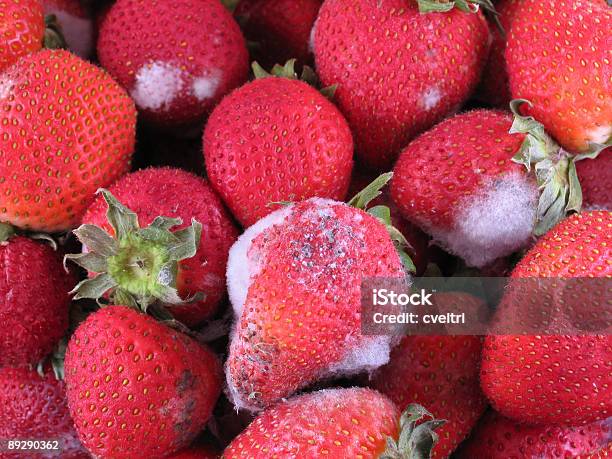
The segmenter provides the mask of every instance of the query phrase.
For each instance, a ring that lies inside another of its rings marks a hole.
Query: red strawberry
[[[43,377],[35,371],[24,367],[20,368],[2,367],[0,371],[0,437],[3,441],[3,448],[0,452],[0,459],[18,459],[26,457],[34,457],[42,459],[60,458],[65,459],[85,459],[90,457],[79,441],[67,407],[64,382],[56,378],[50,369],[45,370]],[[25,451],[10,451],[6,449],[7,445],[6,440],[36,440],[48,442],[59,441],[58,449],[31,455]]]
[[[183,450],[167,457],[169,459],[215,459],[219,458],[219,454],[211,448],[207,446],[196,446],[185,450]]]
[[[63,270],[61,258],[52,248],[45,244],[22,236],[17,236],[7,240],[0,235],[0,292],[0,366],[34,364],[51,352],[54,347],[67,330],[70,299],[68,293],[75,283],[74,277]],[[7,227],[0,224],[0,232]]]
[[[468,97],[478,82],[487,54],[488,27],[482,13],[467,13],[456,8],[444,13],[420,14],[417,1],[395,0],[326,0],[315,23],[314,50],[317,70],[324,85],[338,84],[335,98],[341,110],[347,118],[354,134],[358,156],[365,164],[376,169],[389,169],[400,150],[416,135],[459,108]]]
[[[577,173],[581,183],[583,198],[583,204],[589,209],[599,209],[612,210],[612,148],[608,148],[600,153],[597,158],[588,160],[580,161],[576,163]]]
[[[81,441],[96,456],[118,459],[139,457],[163,458],[189,445],[196,435],[202,430],[209,418],[220,391],[221,367],[213,353],[190,338],[159,323],[147,316],[124,306],[110,306],[92,314],[78,327],[69,343],[66,354],[65,365],[68,405]]]
[[[104,71],[63,50],[44,50],[23,58],[0,76],[0,191],[0,221],[5,221],[21,228],[50,232],[68,230],[76,225],[91,202],[97,189],[108,185],[129,170],[131,155],[134,148],[136,113],[133,103],[127,95]]]
[[[223,96],[246,80],[248,72],[248,55],[244,40],[238,26],[230,14],[218,0],[187,0],[177,1],[155,0],[118,0],[111,8],[101,25],[97,48],[100,62],[132,96],[144,118],[156,124],[169,126],[199,123]]]
[[[62,36],[65,40],[69,50],[84,59],[90,58],[94,51],[94,27],[92,19],[90,18],[81,4],[78,0],[42,0],[45,15],[54,15],[61,29]]]
[[[434,430],[440,425],[440,421],[428,421],[415,428],[416,422],[430,414],[421,407],[412,405],[402,417],[392,402],[378,392],[362,388],[324,390],[299,396],[283,402],[259,415],[251,425],[230,444],[223,454],[224,459],[236,459],[246,457],[254,459],[266,459],[272,457],[312,459],[325,457],[366,459],[412,457],[411,451],[417,450],[424,455],[418,457],[429,457],[430,450],[437,438]]]
[[[343,200],[348,189],[352,165],[353,144],[349,127],[338,109],[314,88],[298,80],[269,76],[247,84],[226,97],[212,113],[204,132],[204,153],[207,172],[212,184],[230,208],[237,219],[245,226],[251,225],[275,209],[268,204],[280,201],[295,201],[317,197]],[[293,74],[290,62],[287,71]]]
[[[609,423],[603,422],[592,423],[581,427],[557,426],[534,426],[519,424],[502,416],[494,411],[490,410],[483,417],[469,439],[462,446],[457,455],[457,459],[512,459],[535,458],[560,459],[567,458],[587,458],[607,457],[606,453],[600,456],[596,452],[604,453],[612,435],[612,430]]]
[[[389,363],[376,371],[372,377],[371,386],[389,397],[401,409],[406,407],[411,403],[418,403],[428,408],[435,417],[444,418],[448,421],[439,429],[440,440],[433,451],[433,458],[446,458],[469,433],[486,408],[486,401],[479,385],[479,367],[481,358],[482,340],[479,336],[407,336],[392,350]],[[461,311],[480,311],[487,306],[480,300],[465,293],[437,293],[434,302],[454,302]]]
[[[506,416],[523,422],[553,424],[581,424],[607,418],[612,412],[612,400],[608,389],[612,382],[612,364],[609,358],[612,352],[612,342],[609,335],[569,333],[562,336],[537,334],[537,336],[523,335],[488,336],[485,341],[481,374],[482,387],[495,409]],[[511,273],[513,279],[568,278],[609,278],[612,274],[612,212],[596,211],[569,216],[538,241]],[[517,293],[501,301],[496,318],[499,323],[519,317],[530,317],[522,309],[512,308],[512,300]],[[537,298],[538,310],[548,303],[543,295]],[[583,280],[584,289],[595,287],[593,281]],[[523,301],[517,307],[529,307],[528,301]],[[599,300],[582,296],[582,301]]]
[[[237,407],[258,410],[271,404],[320,379],[334,375],[355,373],[373,369],[387,362],[391,336],[362,336],[360,324],[361,280],[368,277],[404,277],[402,264],[385,226],[372,215],[342,203],[314,198],[274,212],[247,230],[231,249],[228,265],[228,285],[237,323],[232,339],[226,374],[230,396]]]
[[[514,20],[508,34],[506,57],[512,96],[529,100],[534,104],[529,113],[539,120],[563,147],[571,151],[584,151],[591,148],[590,143],[605,144],[612,134],[612,100],[610,96],[609,52],[610,46],[608,30],[612,29],[612,12],[604,0],[526,0],[521,2],[514,15]]]
[[[112,192],[134,211],[127,209],[106,192],[98,196],[83,218],[83,225],[75,232],[86,248],[84,254],[68,256],[93,273],[107,273],[80,284],[77,288],[78,296],[97,298],[114,288],[113,300],[117,302],[126,301],[125,294],[145,308],[157,297],[169,307],[174,317],[191,326],[196,325],[212,315],[225,294],[225,271],[229,249],[239,234],[219,199],[204,180],[185,171],[167,168],[156,169],[152,168],[126,175],[111,187]],[[128,217],[117,223],[109,210]],[[99,289],[90,295],[92,282],[100,282]],[[187,244],[190,248],[182,247],[180,256],[176,256],[177,244]],[[98,239],[105,237],[107,249],[101,249]],[[192,298],[199,293],[205,294],[203,299]],[[168,223],[167,227],[160,226],[162,219]],[[150,224],[149,229],[139,229]],[[101,261],[98,267],[93,261]],[[137,269],[133,263],[141,263]],[[170,286],[175,292],[166,290]],[[158,233],[164,227],[164,234]]]
[[[41,49],[45,30],[43,11],[39,0],[0,0],[0,73],[12,65],[22,56],[29,54]],[[2,95],[2,82],[0,78],[0,100]]]
[[[268,68],[278,63],[283,63],[292,58],[296,58],[300,64],[309,64],[312,60],[312,55],[309,46],[311,31],[321,4],[323,0],[241,0],[238,4],[234,14],[249,41],[255,42],[254,58]]]

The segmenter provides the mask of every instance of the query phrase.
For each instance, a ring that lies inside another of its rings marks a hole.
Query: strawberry
[[[223,96],[246,80],[248,72],[248,55],[244,39],[237,24],[231,15],[218,0],[189,0],[177,1],[155,0],[118,0],[110,9],[101,25],[97,47],[100,62],[133,97],[143,118],[157,125],[168,126],[199,124]]]
[[[259,415],[250,426],[233,441],[224,452],[223,459],[236,459],[246,457],[254,459],[266,459],[272,457],[313,459],[322,457],[368,459],[380,458],[427,457],[438,436],[434,431],[442,422],[434,419],[415,426],[417,422],[431,415],[419,405],[411,406],[402,416],[392,402],[376,391],[361,388],[323,390],[299,396],[283,402]]]
[[[368,277],[404,278],[402,263],[386,227],[377,217],[380,205],[371,209],[372,215],[343,203],[317,198],[313,198],[276,211],[249,228],[231,249],[228,264],[228,286],[236,320],[226,371],[229,395],[236,406],[254,411],[266,407],[308,385],[324,378],[340,374],[345,375],[373,369],[387,362],[391,336],[362,336],[360,324],[361,296],[361,280]],[[372,198],[359,195],[350,202],[365,207]]]
[[[536,335],[510,335],[490,336],[485,339],[481,372],[482,388],[496,410],[508,417],[522,422],[552,424],[583,424],[609,417],[612,411],[612,402],[607,388],[611,385],[612,368],[609,357],[612,350],[612,342],[609,335],[602,335],[567,332],[562,335],[542,334],[539,328]],[[612,213],[604,211],[592,211],[573,215],[564,220],[538,241],[518,264],[511,275],[513,279],[577,278],[579,282],[575,287],[587,292],[596,286],[593,280],[580,279],[594,277],[609,278],[612,273],[610,262],[612,258]],[[531,316],[529,306],[538,292],[537,311],[550,302],[543,300],[545,292],[527,291],[527,298],[518,296],[527,282],[517,282],[519,291],[508,290],[498,309],[496,321],[501,323]],[[606,306],[601,303],[603,294],[598,297],[583,295],[577,301],[589,303],[599,312]],[[559,286],[555,291],[563,291]],[[524,300],[512,302],[517,298]]]
[[[612,210],[612,148],[608,148],[600,153],[596,159],[581,161],[576,164],[577,174],[581,184],[583,197],[583,202],[584,206],[590,209],[599,209]]]
[[[49,232],[68,230],[76,225],[91,202],[97,189],[108,185],[129,170],[131,157],[134,148],[136,113],[133,103],[124,91],[105,73],[98,68],[65,51],[59,50],[45,50],[26,56],[0,76],[0,182],[0,220],[21,228]]]
[[[62,35],[66,42],[68,49],[80,57],[84,59],[90,58],[94,51],[94,26],[92,21],[81,4],[78,0],[42,0],[42,3],[45,15],[53,15],[61,30]]]
[[[68,293],[75,284],[75,278],[63,270],[61,258],[52,248],[43,243],[21,236],[7,238],[7,231],[13,231],[6,225],[0,223],[0,245],[0,366],[34,364],[49,353],[67,330],[70,299]]]
[[[318,74],[325,85],[337,84],[336,101],[349,122],[355,137],[357,154],[364,164],[376,170],[389,169],[400,150],[416,135],[458,109],[468,97],[478,82],[488,51],[487,41],[488,27],[482,13],[461,11],[458,7],[446,12],[419,13],[419,8],[428,9],[427,1],[385,0],[326,0],[321,8],[314,30],[314,53]],[[453,8],[454,2],[448,2],[439,6]]]
[[[612,12],[604,0],[526,0],[520,2],[508,34],[506,58],[512,96],[530,100],[533,104],[530,111],[565,149],[572,151],[586,151],[593,148],[591,144],[604,144],[609,141],[612,133],[612,100],[609,96],[610,90],[609,57],[609,36],[606,30],[612,29]]]
[[[309,64],[312,60],[312,54],[309,45],[311,31],[321,4],[323,0],[242,0],[238,3],[234,14],[247,39],[255,43],[254,56],[256,60],[268,67],[284,62],[295,57],[300,64]]]
[[[188,446],[208,421],[220,391],[221,367],[213,353],[190,338],[159,323],[150,317],[124,306],[109,306],[92,314],[77,328],[68,345],[65,360],[65,376],[68,404],[80,439],[93,455],[117,459],[139,457],[162,458]]]
[[[353,144],[349,127],[338,109],[313,87],[295,79],[292,61],[282,71],[291,78],[268,76],[244,85],[223,100],[211,115],[204,133],[204,153],[207,172],[213,186],[219,193],[238,220],[245,226],[250,226],[279,206],[269,206],[271,202],[304,200],[313,196],[343,200],[349,185],[352,164]]]
[[[598,422],[579,427],[542,425],[534,426],[519,424],[491,410],[483,417],[471,436],[462,446],[457,455],[457,459],[508,459],[541,458],[555,459],[570,458],[593,458],[600,457],[596,452],[604,452],[609,443],[611,432],[610,424],[605,422]],[[608,456],[604,454],[602,458]]]
[[[0,0],[0,73],[12,65],[22,56],[32,53],[41,49],[45,30],[43,11],[39,0]],[[2,95],[2,84],[0,79],[0,100]]]
[[[188,227],[195,218],[201,226],[201,239],[193,256],[178,263],[175,281],[179,296],[183,299],[188,299],[201,292],[205,295],[204,299],[169,306],[174,317],[191,326],[196,325],[212,315],[225,295],[225,274],[228,252],[238,235],[238,232],[221,202],[204,179],[178,169],[164,168],[152,168],[128,174],[111,186],[110,190],[117,198],[134,211],[141,226],[152,224],[158,215],[181,219],[183,223],[175,227],[179,231]],[[105,196],[99,195],[83,216],[83,225],[94,225],[112,235],[118,237],[107,218],[107,202]],[[132,249],[131,257],[138,253],[139,247],[142,255],[146,249],[142,243],[128,244],[131,235],[118,236],[120,247],[113,258],[118,259]],[[119,268],[113,277],[119,286],[126,287],[136,279]],[[151,249],[155,253],[161,253],[161,248]],[[87,240],[82,241],[89,248]],[[109,258],[109,266],[113,263]]]
[[[482,340],[479,336],[405,336],[399,344],[392,350],[389,363],[375,371],[371,378],[370,386],[389,397],[400,409],[406,407],[411,403],[418,403],[428,408],[434,416],[446,418],[447,422],[439,430],[440,440],[431,453],[433,458],[448,457],[458,445],[470,432],[486,408],[486,401],[479,385],[479,367],[481,358]],[[487,308],[482,301],[467,293],[435,293],[435,302],[453,302],[457,304],[457,309],[464,311],[478,311]]]
[[[3,441],[3,448],[0,452],[0,459],[17,459],[29,457],[25,451],[10,451],[6,449],[6,440],[36,440],[50,442],[58,440],[58,450],[49,450],[34,456],[43,459],[59,458],[66,459],[85,459],[90,457],[79,441],[67,405],[64,382],[56,378],[48,367],[40,374],[26,367],[0,367],[0,437]]]

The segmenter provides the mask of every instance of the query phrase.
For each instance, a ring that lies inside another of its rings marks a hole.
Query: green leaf
[[[317,75],[313,69],[307,65],[303,65],[302,72],[300,78],[303,81],[314,87],[318,87],[320,83]]]
[[[286,62],[284,66],[279,64],[275,64],[270,73],[274,76],[296,80],[299,79],[295,70],[296,59],[291,59]]]
[[[89,224],[84,224],[73,231],[73,232],[81,243],[91,252],[93,252],[105,257],[115,255],[118,249],[118,243],[113,237],[101,228],[97,226]]]
[[[456,6],[454,1],[443,2],[435,0],[418,0],[418,4],[419,12],[423,14],[427,13],[436,12],[447,12],[451,10]]]
[[[107,292],[117,286],[117,284],[111,276],[105,273],[102,273],[93,278],[84,280],[78,283],[77,286],[69,293],[74,294],[73,300],[77,300],[85,298],[94,299],[100,298]]]
[[[174,233],[176,237],[177,241],[167,247],[169,259],[177,261],[193,257],[196,253],[200,242],[202,227],[202,225],[193,218],[191,226],[185,228]]]
[[[391,179],[393,175],[392,171],[379,176],[371,183],[353,197],[347,204],[362,210],[366,210],[368,204],[382,194],[381,190]]]
[[[253,61],[251,65],[253,73],[256,79],[271,77],[272,75],[264,69],[261,66],[257,61]]]
[[[367,213],[375,217],[379,220],[386,226],[391,226],[391,214],[390,210],[387,206],[379,205],[368,209]]]
[[[114,230],[116,238],[120,240],[124,238],[128,234],[133,232],[139,229],[138,220],[137,215],[118,201],[108,190],[100,189],[98,192],[102,194],[104,199],[108,205],[107,216],[108,221]]]
[[[65,255],[64,260],[64,266],[66,269],[66,262],[69,260],[75,263],[90,272],[97,273],[102,273],[106,272],[108,266],[106,257],[101,255],[94,252],[86,252],[88,253],[74,254],[69,254]]]
[[[327,99],[332,100],[334,99],[338,86],[337,84],[334,84],[320,89],[320,93],[326,97]]]
[[[583,196],[577,172],[575,161],[570,161],[569,163],[568,172],[569,184],[567,204],[566,203],[565,210],[567,212],[579,212],[581,209],[583,201]]]
[[[7,223],[0,222],[0,243],[8,241],[16,232],[14,227],[11,225]]]

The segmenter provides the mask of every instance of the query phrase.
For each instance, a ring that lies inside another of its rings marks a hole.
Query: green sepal
[[[477,13],[481,7],[484,9],[497,15],[498,14],[491,0],[457,0],[453,1],[435,0],[418,0],[419,13],[443,12],[447,12],[455,8],[467,13]]]
[[[229,11],[233,13],[237,6],[240,1],[241,0],[221,0],[221,2]]]
[[[306,65],[303,66],[301,75],[298,75],[295,69],[296,59],[290,59],[283,65],[275,64],[269,73],[255,60],[252,64],[252,69],[255,79],[274,77],[287,78],[293,80],[300,80],[319,90],[319,92],[327,98],[332,100],[338,87],[336,84],[326,87],[321,88],[321,83],[317,75],[313,69]]]
[[[347,202],[349,205],[365,211],[370,202],[378,197],[382,194],[382,189],[386,186],[393,176],[393,172],[383,173]]]
[[[45,377],[45,367],[47,362],[49,361],[55,378],[59,381],[64,380],[65,373],[64,368],[64,362],[68,339],[64,336],[58,343],[50,356],[43,358],[37,364],[36,369],[38,374],[43,378]]]
[[[56,15],[51,14],[45,16],[45,31],[43,37],[43,47],[47,49],[68,49],[67,43],[63,35],[62,28],[60,24],[57,19]]]
[[[0,243],[4,243],[10,239],[10,238],[16,234],[16,232],[15,228],[11,225],[7,223],[0,222]]]

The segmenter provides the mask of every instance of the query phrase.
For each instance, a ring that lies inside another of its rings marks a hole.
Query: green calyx
[[[87,253],[65,255],[65,261],[70,260],[92,273],[96,273],[94,277],[82,281],[73,289],[74,299],[89,298],[99,301],[108,294],[112,303],[130,306],[146,312],[149,306],[158,301],[164,304],[183,304],[176,287],[179,261],[193,257],[197,250],[201,235],[201,224],[192,219],[191,226],[175,231],[170,230],[176,226],[182,224],[182,220],[177,218],[157,217],[147,228],[140,228],[136,214],[124,206],[108,191],[103,189],[99,191],[108,205],[107,219],[114,231],[114,237],[96,225],[84,224],[73,232],[87,249]]]
[[[392,225],[390,209],[386,206],[380,205],[369,208],[368,207],[371,202],[382,194],[382,189],[391,179],[394,173],[390,172],[381,175],[372,182],[350,200],[348,202],[349,205],[365,211],[381,222],[387,230],[394,244],[406,271],[410,273],[416,273],[416,268],[412,260],[405,250],[411,245],[399,230]]]
[[[387,437],[387,448],[384,453],[380,456],[380,459],[428,459],[432,457],[432,450],[438,440],[438,436],[435,431],[447,421],[434,419],[433,415],[422,406],[417,404],[410,404],[402,414],[400,420],[400,434],[397,441],[391,437]]]
[[[43,38],[43,47],[47,49],[67,49],[67,44],[63,34],[61,26],[58,21],[55,15],[52,14],[45,17],[45,32]]]
[[[447,12],[455,8],[467,13],[477,13],[481,7],[487,11],[497,15],[495,8],[491,0],[453,0],[455,1],[447,0],[418,0],[419,13],[443,12]]]
[[[221,0],[221,2],[229,11],[233,13],[237,6],[240,1],[241,0]]]
[[[518,152],[513,158],[514,163],[523,164],[529,172],[533,167],[540,192],[534,234],[538,236],[546,233],[569,213],[574,212],[579,212],[582,206],[582,193],[576,169],[576,162],[585,159],[593,159],[606,147],[598,144],[591,152],[578,155],[572,155],[561,148],[545,131],[543,125],[530,116],[523,116],[520,112],[520,106],[525,103],[532,107],[532,103],[524,99],[515,99],[510,104],[510,108],[514,115],[514,121],[509,132],[527,134]]]
[[[0,243],[4,243],[8,241],[12,236],[16,234],[15,228],[11,225],[7,223],[0,222]]]
[[[15,236],[20,235],[35,240],[41,241],[47,243],[53,250],[57,250],[58,245],[56,240],[51,236],[45,233],[40,233],[28,232],[15,227],[9,224],[10,223],[0,222],[0,244],[7,243],[8,240]]]
[[[286,78],[294,80],[300,80],[318,89],[320,93],[329,99],[333,99],[337,86],[338,85],[334,85],[322,88],[319,78],[311,67],[305,65],[303,67],[301,75],[298,75],[295,69],[296,59],[290,59],[285,65],[275,64],[271,71],[269,72],[262,68],[258,62],[254,61],[252,64],[253,73],[256,79],[272,77],[277,77]]]

